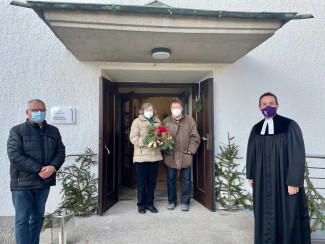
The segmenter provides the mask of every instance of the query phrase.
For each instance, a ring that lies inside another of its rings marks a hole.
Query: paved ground
[[[7,217],[9,216],[1,216],[0,219],[0,243],[3,244],[10,244],[15,243],[14,231],[14,218],[13,216]]]
[[[223,211],[211,212],[192,199],[191,207],[189,212],[182,212],[179,205],[174,211],[166,210],[166,200],[156,200],[155,204],[159,211],[158,215],[148,212],[144,215],[137,214],[136,200],[122,200],[112,207],[104,216],[78,217],[75,218],[76,235],[78,244],[86,244],[109,243],[127,244],[148,243],[152,244],[167,243],[181,243],[228,244],[236,243],[245,244],[253,244],[253,219],[250,215],[243,211],[235,212],[229,212]],[[2,217],[0,219],[0,244],[14,244],[14,217]],[[41,234],[41,244],[51,244],[51,234],[49,229]],[[324,232],[319,230],[311,236],[315,239],[322,239],[322,241],[315,240],[311,243],[324,244]]]
[[[217,211],[219,212],[211,212],[194,200],[191,200],[190,212],[182,212],[179,205],[172,211],[166,209],[167,201],[156,201],[155,204],[160,213],[154,214],[148,212],[144,215],[140,215],[137,211],[136,200],[119,201],[119,202],[106,212],[104,216],[78,217],[75,222],[77,241],[81,244],[95,244],[99,243],[120,244],[128,243],[127,244],[149,243],[153,244],[166,243],[193,243],[197,244],[202,243],[206,244],[210,243],[217,244],[253,244],[253,218],[243,211],[235,212]],[[50,231],[48,230],[41,234],[41,243],[44,244],[50,243]]]

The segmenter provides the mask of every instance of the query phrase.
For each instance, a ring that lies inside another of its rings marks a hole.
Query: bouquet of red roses
[[[174,141],[172,138],[172,136],[168,135],[168,129],[162,126],[157,127],[153,125],[155,124],[151,124],[147,126],[147,129],[148,133],[144,138],[143,142],[148,148],[164,150],[172,150],[173,148]]]

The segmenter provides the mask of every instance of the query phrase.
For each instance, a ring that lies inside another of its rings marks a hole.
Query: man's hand
[[[249,179],[248,182],[250,187],[253,188],[253,179]]]
[[[289,186],[288,187],[288,191],[289,195],[293,195],[298,193],[299,191],[299,187]]]
[[[46,179],[50,177],[55,171],[55,170],[54,166],[53,166],[49,165],[51,166],[46,166],[42,167],[41,171],[37,174],[43,179]]]

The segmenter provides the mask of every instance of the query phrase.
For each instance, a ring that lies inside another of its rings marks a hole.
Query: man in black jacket
[[[17,244],[39,243],[39,236],[44,220],[45,206],[51,185],[52,186],[56,184],[56,172],[61,166],[65,159],[65,148],[62,142],[59,130],[55,127],[50,125],[45,121],[46,111],[45,102],[35,99],[28,102],[28,108],[26,111],[27,118],[26,122],[13,127],[10,131],[7,147],[8,156],[10,161],[10,173],[11,179],[10,186],[12,193],[12,198],[15,209],[15,235]]]

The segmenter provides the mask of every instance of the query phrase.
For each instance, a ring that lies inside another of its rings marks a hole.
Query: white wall
[[[265,11],[297,11],[301,13],[309,13],[314,15],[314,19],[291,21],[280,29],[274,36],[232,65],[217,65],[217,72],[215,72],[216,116],[216,143],[227,142],[227,131],[236,137],[235,142],[239,144],[240,156],[245,157],[247,141],[252,126],[263,118],[257,106],[259,96],[265,92],[270,91],[276,94],[280,105],[278,113],[295,120],[301,127],[305,141],[306,153],[311,154],[320,154],[325,155],[325,128],[324,124],[325,118],[325,48],[324,44],[325,38],[325,28],[323,24],[325,19],[324,1],[294,1],[284,1],[281,8],[275,9],[270,6],[265,6]],[[324,166],[325,160],[312,161]],[[242,165],[246,162],[243,158]],[[319,171],[319,175],[325,172]]]
[[[1,114],[0,121],[2,133],[0,140],[0,156],[1,160],[0,183],[0,216],[10,215],[14,214],[9,187],[10,178],[9,171],[9,162],[6,151],[6,144],[10,128],[15,125],[24,122],[26,118],[25,111],[27,107],[27,101],[34,98],[45,100],[48,110],[53,106],[70,106],[76,108],[76,125],[58,125],[65,145],[67,154],[76,153],[82,153],[87,146],[98,152],[98,95],[100,70],[96,64],[79,62],[54,35],[46,25],[41,21],[33,10],[10,6],[8,6],[10,0],[0,1],[0,73],[1,85],[0,108]],[[52,187],[47,206],[47,211],[53,211],[60,201],[58,194],[60,187]]]
[[[322,0],[306,1],[299,0],[295,1],[274,0],[260,1],[225,1],[166,0],[162,2],[175,7],[241,11],[294,11],[313,14],[316,19],[290,21],[270,39],[234,64],[215,65],[215,118],[216,146],[227,139],[226,134],[228,130],[239,145],[240,155],[244,157],[248,135],[252,126],[262,118],[257,106],[259,96],[266,91],[274,92],[278,97],[280,105],[279,114],[292,118],[300,124],[304,135],[307,153],[325,154],[325,126],[325,105],[324,101],[325,89],[325,47],[324,43],[325,29],[323,23],[325,19],[325,8]],[[36,98],[45,100],[49,109],[53,106],[71,106],[77,109],[77,123],[73,125],[58,125],[68,154],[82,152],[86,146],[98,151],[98,79],[102,68],[109,68],[110,64],[79,62],[54,35],[32,10],[9,6],[10,0],[2,0],[0,4],[0,104],[2,132],[0,139],[0,156],[1,160],[0,183],[0,216],[10,215],[14,214],[9,187],[9,163],[6,152],[6,141],[11,127],[25,120],[26,101]],[[47,212],[53,211],[60,201],[58,194],[60,187],[52,187],[47,206]],[[132,0],[90,1],[86,2],[101,2],[121,4],[135,4]],[[142,0],[135,3],[144,4],[151,2]]]

